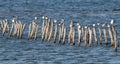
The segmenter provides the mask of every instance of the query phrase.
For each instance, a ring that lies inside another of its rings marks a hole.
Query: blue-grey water
[[[52,20],[57,19],[59,22],[61,19],[65,19],[65,25],[68,29],[71,20],[78,22],[82,25],[87,25],[91,26],[94,23],[100,22],[101,23],[110,23],[111,18],[112,19],[115,19],[115,24],[117,32],[118,41],[120,41],[120,25],[120,0],[0,0],[0,19],[8,19],[10,23],[13,16],[18,16],[19,20],[27,24],[31,22],[31,20],[33,20],[36,15],[38,18],[39,30],[42,22],[41,19],[41,18],[43,15],[52,18]],[[22,39],[13,38],[6,35],[3,37],[0,32],[0,64],[82,64],[86,63],[95,64],[101,63],[102,64],[107,64],[114,63],[112,64],[120,63],[120,47],[118,47],[118,53],[114,52],[114,48],[110,46],[100,45],[93,45],[90,49],[89,47],[85,48],[84,49],[83,44],[81,47],[75,46],[71,46],[73,45],[68,46],[67,41],[65,43],[67,44],[63,45],[53,44],[52,39],[49,45],[47,42],[41,42],[40,33],[40,29],[39,31],[39,35],[38,40],[27,40],[27,27],[24,33],[24,38]]]

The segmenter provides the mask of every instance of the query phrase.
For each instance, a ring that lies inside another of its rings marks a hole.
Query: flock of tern
[[[63,18],[61,21],[61,23],[57,22],[57,20],[51,21],[51,19],[47,17],[43,16],[42,18],[42,22],[41,27],[39,30],[39,27],[41,25],[38,25],[37,20],[39,18],[35,17],[33,21],[32,20],[28,27],[28,37],[27,35],[28,40],[31,39],[35,39],[35,41],[38,37],[38,30],[42,31],[41,32],[40,35],[41,35],[41,39],[42,41],[46,41],[50,42],[52,39],[54,44],[55,43],[58,42],[59,44],[61,43],[63,44],[68,43],[69,45],[72,44],[73,46],[77,44],[79,46],[81,46],[81,43],[84,43],[84,47],[86,47],[88,44],[88,47],[91,47],[93,43],[100,44],[105,43],[107,46],[109,42],[108,39],[110,39],[110,44],[115,50],[116,52],[118,48],[117,32],[114,25],[114,21],[113,18],[109,24],[104,24],[96,23],[98,24],[93,24],[92,27],[86,26],[88,25],[83,26],[82,27],[80,23],[76,23],[77,27],[75,27],[75,23],[72,21],[70,22],[69,27],[68,29],[65,25],[65,22]],[[6,34],[10,36],[11,37],[15,37],[21,39],[23,37],[26,26],[27,27],[25,23],[22,23],[19,19],[18,21],[17,17],[15,17],[12,19],[12,23],[8,23],[10,22],[6,19],[0,21],[0,31],[3,36]],[[76,40],[78,41],[75,41]]]

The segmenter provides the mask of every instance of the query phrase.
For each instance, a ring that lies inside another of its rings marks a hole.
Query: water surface
[[[65,26],[68,28],[71,20],[78,22],[82,25],[87,25],[91,26],[94,23],[100,22],[101,23],[109,23],[111,19],[115,19],[115,24],[118,34],[118,39],[120,42],[120,29],[119,31],[120,25],[119,27],[120,21],[120,1],[118,0],[0,0],[0,19],[4,19],[7,18],[10,23],[13,16],[18,16],[21,21],[27,24],[31,22],[32,18],[33,20],[36,15],[39,19],[38,18],[39,30],[42,22],[41,19],[41,18],[43,15],[52,18],[52,20],[56,19],[60,22],[61,19],[65,19]],[[84,48],[83,45],[81,47],[75,46],[68,46],[68,44],[63,45],[53,44],[52,40],[50,44],[49,44],[46,42],[41,42],[40,33],[40,29],[39,32],[39,36],[38,40],[32,40],[28,41],[27,38],[27,28],[24,33],[24,39],[18,39],[6,36],[3,37],[0,33],[0,63],[3,64],[78,64],[89,63],[94,64],[99,63],[103,64],[116,63],[120,63],[120,48],[118,48],[118,52],[116,54],[111,46],[99,45],[98,46],[94,45],[90,48]],[[76,42],[77,44],[77,39]]]

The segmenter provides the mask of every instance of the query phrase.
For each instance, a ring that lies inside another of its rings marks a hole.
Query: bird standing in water
[[[53,40],[54,38],[54,43],[56,43],[56,39],[58,30],[58,25],[57,20],[54,20],[55,25],[55,29],[53,37],[54,37]]]
[[[89,31],[89,47],[93,46],[92,45],[92,31],[89,27],[88,29]]]
[[[75,38],[75,31],[73,23],[73,21],[71,21],[70,25],[70,29],[68,37],[68,43],[69,45],[72,40],[72,44],[75,45],[75,40],[74,42]]]
[[[101,27],[100,23],[97,23],[98,27],[99,35],[100,40],[100,44],[102,44],[102,34]]]
[[[85,28],[84,26],[85,30],[84,41],[84,46],[86,49],[87,41],[87,28],[89,27],[85,26]]]
[[[79,23],[77,23],[78,29],[78,46],[80,46],[81,36],[81,27]]]
[[[110,25],[108,25],[108,30],[111,41],[111,42],[112,47],[114,44],[112,32]]]
[[[53,32],[53,23],[52,21],[51,26],[48,38],[48,41],[49,43]]]
[[[41,40],[43,41],[44,40],[45,28],[45,17],[43,15],[42,20],[43,20],[42,25],[41,36]]]
[[[97,25],[93,24],[93,28],[94,38],[97,45],[98,45],[98,41],[96,33],[96,26]]]
[[[114,43],[113,44],[115,51],[116,53],[119,45],[118,44],[117,35],[117,31],[115,29],[114,24],[114,20],[112,18],[111,22],[111,26],[113,35],[113,39]]]
[[[106,32],[106,28],[105,24],[102,25],[103,29],[104,37],[106,45],[108,45],[108,42]]]

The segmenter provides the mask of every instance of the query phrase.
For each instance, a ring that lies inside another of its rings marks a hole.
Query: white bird
[[[111,23],[113,26],[114,21],[115,20],[111,19]]]

